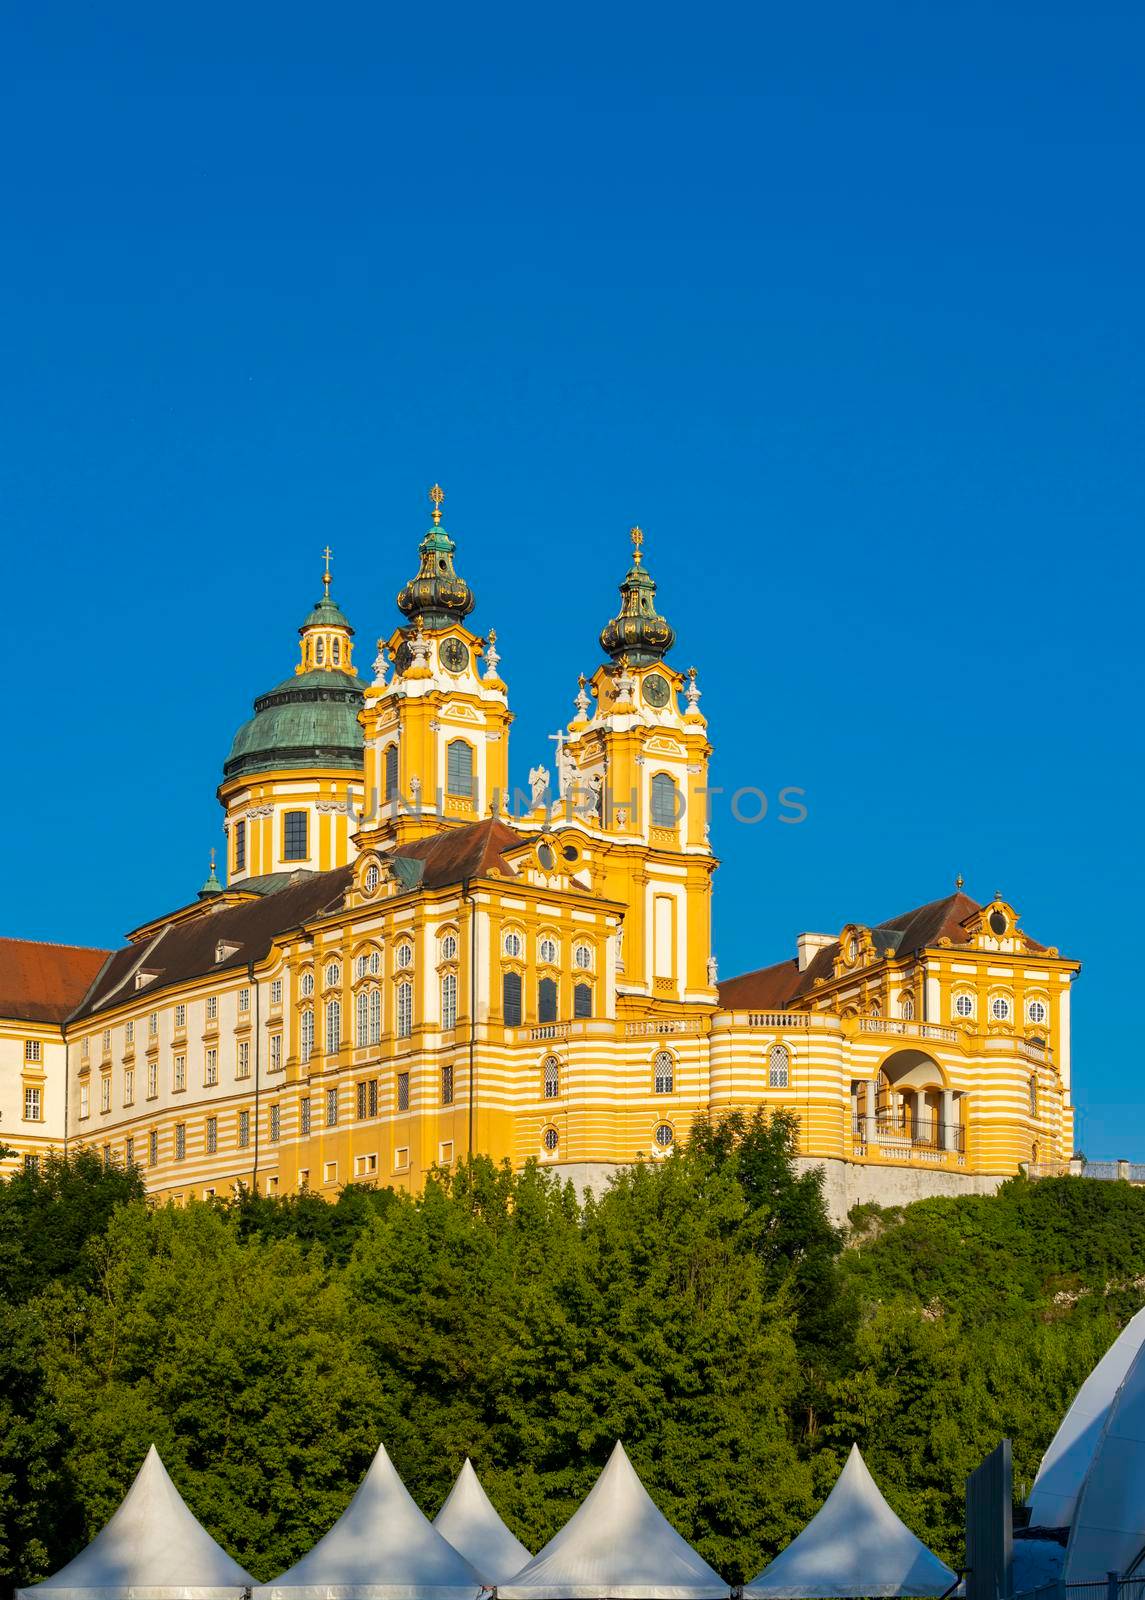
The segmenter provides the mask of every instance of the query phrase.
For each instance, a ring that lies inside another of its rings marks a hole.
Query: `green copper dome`
[[[464,619],[474,608],[475,598],[467,583],[454,571],[453,558],[456,546],[440,523],[443,492],[436,484],[429,494],[434,507],[433,523],[419,547],[420,564],[418,574],[403,587],[397,597],[397,606],[411,622],[419,618],[427,629],[442,628]]]
[[[634,548],[633,564],[619,588],[622,599],[621,611],[601,631],[600,642],[606,654],[616,662],[623,656],[633,665],[646,665],[662,659],[675,642],[675,632],[655,607],[656,584],[642,564],[641,547],[643,535],[639,528],[633,528],[632,533]]]
[[[353,636],[354,629],[327,591],[305,619],[299,630],[300,633],[309,627],[327,627],[343,629]]]
[[[359,770],[363,767],[363,731],[358,719],[366,685],[359,677],[341,671],[317,669],[291,677],[254,701],[254,716],[237,731],[224,767],[224,779],[282,768],[341,768]]]

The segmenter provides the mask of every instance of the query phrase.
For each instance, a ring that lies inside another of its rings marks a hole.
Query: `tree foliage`
[[[925,1201],[897,1211],[856,1210],[846,1233],[830,1226],[818,1174],[797,1171],[790,1119],[736,1116],[698,1126],[687,1149],[621,1173],[601,1197],[584,1199],[533,1164],[516,1173],[483,1160],[431,1176],[421,1197],[349,1187],[333,1205],[306,1194],[277,1200],[248,1193],[179,1210],[148,1205],[136,1178],[84,1156],[0,1183],[0,1574],[27,1583],[59,1567],[107,1521],[153,1440],[196,1516],[258,1577],[267,1580],[312,1546],[342,1511],[381,1439],[416,1497],[432,1515],[468,1453],[507,1522],[534,1549],[552,1535],[585,1495],[618,1436],[666,1515],[731,1582],[750,1577],[810,1518],[856,1439],[892,1506],[948,1560],[958,1561],[965,1475],[1004,1434],[1014,1439],[1016,1478],[1028,1481],[1074,1390],[1144,1297],[1145,1195],[1126,1186],[1071,1179],[1006,1184],[996,1197]]]

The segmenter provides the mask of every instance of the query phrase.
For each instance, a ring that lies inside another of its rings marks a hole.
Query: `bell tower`
[[[643,562],[643,532],[632,529],[633,561],[620,587],[621,609],[601,632],[600,643],[607,660],[588,680],[581,678],[575,713],[558,747],[558,761],[562,814],[583,817],[585,828],[599,837],[596,891],[627,905],[617,983],[618,1011],[638,1016],[651,1002],[712,1005],[716,997],[711,944],[711,878],[718,863],[711,852],[707,822],[709,746],[695,667],[682,674],[666,660],[676,633],[656,608],[656,585]]]
[[[442,525],[443,490],[436,483],[429,492],[433,520],[419,547],[419,571],[399,592],[396,604],[407,620],[387,639],[379,640],[373,682],[366,690],[361,719],[365,734],[366,803],[358,846],[384,847],[478,820],[504,805],[507,797],[509,712],[506,686],[500,676],[495,631],[482,639],[465,624],[476,599],[453,565],[456,545]]]

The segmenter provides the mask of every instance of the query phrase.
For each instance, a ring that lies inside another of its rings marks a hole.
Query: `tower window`
[[[520,974],[506,970],[503,974],[503,1012],[505,1026],[520,1026],[522,1021],[522,979]]]
[[[447,791],[450,796],[471,797],[473,792],[473,749],[466,741],[458,739],[450,742],[447,747]]]
[[[384,754],[384,799],[387,803],[397,798],[398,792],[398,748],[396,744],[391,744],[386,747]]]
[[[592,996],[592,985],[585,983],[580,983],[574,986],[574,1019],[586,1019],[591,1018],[593,1013]]]
[[[653,776],[651,783],[651,811],[653,825],[665,827],[674,827],[679,819],[677,785],[671,776],[665,773],[658,773]]]
[[[559,1061],[556,1056],[551,1055],[545,1058],[542,1069],[543,1075],[543,1090],[545,1099],[554,1099],[559,1097],[560,1087],[560,1074]]]
[[[334,637],[331,641],[331,664],[334,666],[339,666],[341,661],[340,638]]]
[[[789,1088],[790,1066],[790,1055],[786,1045],[779,1043],[772,1046],[768,1058],[768,1088]]]
[[[246,869],[246,820],[240,820],[235,824],[234,833],[234,872],[240,872]]]
[[[324,664],[324,638],[320,636],[316,639],[315,646],[315,662],[320,666]]]
[[[538,1022],[543,1023],[551,1023],[557,1021],[558,1005],[558,992],[556,980],[549,977],[542,977],[538,984]]]
[[[656,1053],[654,1061],[654,1084],[655,1092],[659,1094],[671,1094],[674,1089],[674,1059],[669,1051],[663,1050]]]
[[[283,859],[288,861],[305,860],[308,856],[308,815],[306,811],[289,811],[284,814],[283,851]]]

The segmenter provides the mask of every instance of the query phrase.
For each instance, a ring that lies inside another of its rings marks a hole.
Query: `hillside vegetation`
[[[536,1550],[577,1507],[619,1436],[664,1513],[730,1581],[750,1577],[809,1520],[856,1439],[892,1505],[948,1562],[960,1562],[965,1474],[1006,1434],[1014,1440],[1015,1482],[1028,1481],[1074,1390],[1145,1297],[1145,1192],[1081,1179],[1008,1183],[996,1197],[928,1201],[895,1211],[858,1210],[845,1237],[829,1226],[817,1177],[795,1174],[789,1121],[758,1118],[700,1127],[686,1150],[622,1176],[601,1200],[585,1202],[532,1165],[516,1176],[485,1161],[432,1178],[420,1200],[354,1187],[332,1204],[311,1196],[149,1207],[137,1178],[82,1155],[0,1184],[0,1570],[7,1582],[35,1580],[65,1561],[107,1520],[153,1439],[196,1515],[259,1579],[270,1578],[314,1544],[344,1507],[381,1439],[416,1498],[433,1515],[467,1453],[509,1525]]]

